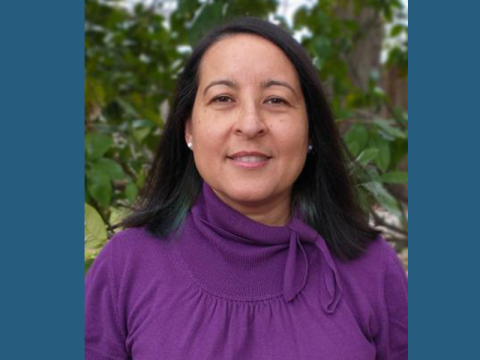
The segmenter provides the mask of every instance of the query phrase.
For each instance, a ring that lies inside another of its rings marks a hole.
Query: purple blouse
[[[143,229],[129,229],[116,234],[103,248],[86,277],[85,294],[85,360],[128,359],[143,360],[266,359],[369,360],[403,360],[408,358],[408,332],[407,278],[393,249],[381,238],[372,243],[364,255],[354,261],[342,261],[331,254],[324,241],[317,233],[298,218],[293,218],[286,226],[272,227],[257,223],[224,204],[205,183],[203,191],[189,213],[182,230],[166,239],[159,239]]]

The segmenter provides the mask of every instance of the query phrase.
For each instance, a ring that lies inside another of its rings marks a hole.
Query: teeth
[[[233,159],[237,161],[248,162],[261,162],[267,160],[267,157],[251,156],[242,156],[240,157],[236,157]]]

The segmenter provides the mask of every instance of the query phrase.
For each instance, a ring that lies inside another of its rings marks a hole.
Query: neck
[[[283,198],[278,198],[261,203],[253,202],[241,202],[235,201],[220,193],[213,189],[211,190],[225,203],[229,206],[252,220],[265,225],[272,226],[284,226],[289,222],[291,215],[291,206],[290,195]]]

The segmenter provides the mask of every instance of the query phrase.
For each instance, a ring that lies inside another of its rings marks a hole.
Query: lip
[[[272,157],[260,152],[255,152],[241,151],[228,156],[227,155],[228,160],[234,165],[244,169],[256,169],[264,167],[267,165]],[[249,161],[243,161],[238,158],[245,157],[249,156],[254,157],[262,157],[266,160],[253,162]]]
[[[270,158],[272,157],[263,153],[254,151],[254,152],[245,151],[241,151],[239,152],[238,152],[228,156],[230,158],[240,157],[245,156],[253,156]]]

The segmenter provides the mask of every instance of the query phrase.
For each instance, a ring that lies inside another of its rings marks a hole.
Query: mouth
[[[272,157],[262,153],[258,152],[239,152],[226,157],[234,164],[234,165],[245,169],[255,169],[263,167],[267,165]]]

